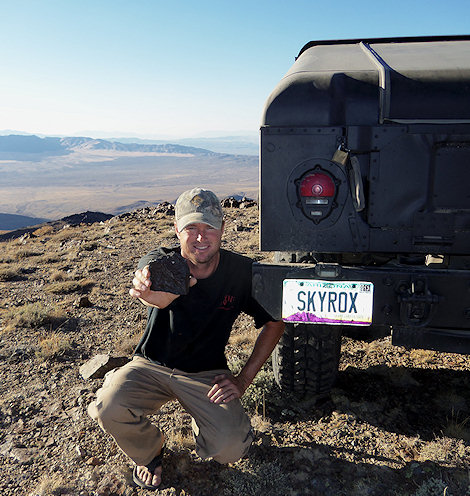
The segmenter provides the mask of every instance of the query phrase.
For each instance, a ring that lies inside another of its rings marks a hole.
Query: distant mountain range
[[[126,152],[154,153],[169,154],[213,155],[215,152],[204,149],[191,146],[185,146],[177,144],[156,144],[126,143],[83,137],[67,137],[63,138],[53,137],[47,137],[43,138],[33,135],[8,135],[6,136],[0,136],[0,159],[11,159],[19,156],[29,158],[31,154],[58,155],[67,154],[73,151],[82,150],[96,151],[100,150]]]
[[[257,155],[220,153],[205,148],[174,143],[130,143],[85,137],[41,137],[33,135],[0,135],[0,215],[0,230],[10,230],[30,225],[29,218],[48,219],[58,219],[81,211],[97,211],[111,214],[122,213],[138,206],[166,201],[174,201],[181,192],[195,186],[210,188],[221,197],[240,195],[257,199],[258,185],[258,159]],[[38,224],[34,219],[30,223]]]
[[[250,136],[235,136],[213,137],[187,138],[177,139],[171,140],[171,143],[187,146],[191,146],[210,150],[219,153],[252,155],[257,156],[259,153],[259,135],[252,135]],[[128,138],[111,138],[108,140],[124,143],[157,144],[163,144],[168,142],[168,140],[155,140]]]
[[[197,149],[219,153],[233,154],[237,155],[244,154],[257,156],[259,152],[259,139],[258,135],[210,137],[167,139],[147,139],[123,137],[100,139],[85,137],[52,137],[0,131],[0,150],[4,152],[44,153],[49,152],[62,153],[71,147],[81,146],[92,147],[96,149],[114,149],[134,151],[141,145],[160,145],[164,147],[171,147],[177,145],[192,149],[197,153]],[[147,147],[147,152],[153,149]],[[153,152],[159,149],[154,147]],[[125,148],[131,144],[130,148]]]

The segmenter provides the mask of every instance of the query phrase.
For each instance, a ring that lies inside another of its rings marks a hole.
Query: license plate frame
[[[283,283],[282,308],[282,318],[283,322],[317,324],[367,326],[372,324],[374,286],[372,282],[366,281],[333,281],[313,279],[284,279]]]

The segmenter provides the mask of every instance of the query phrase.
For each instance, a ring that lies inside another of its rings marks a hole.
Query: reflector
[[[324,173],[313,173],[308,175],[301,181],[300,188],[300,195],[303,197],[333,197],[335,193],[335,185],[333,180],[328,174]]]

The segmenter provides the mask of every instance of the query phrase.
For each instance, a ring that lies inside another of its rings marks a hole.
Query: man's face
[[[224,226],[223,224],[220,230],[203,223],[195,223],[187,225],[182,231],[178,231],[175,225],[177,236],[180,242],[182,256],[190,261],[193,265],[209,264],[218,262],[219,253]]]

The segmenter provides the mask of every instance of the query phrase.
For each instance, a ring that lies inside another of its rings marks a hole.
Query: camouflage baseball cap
[[[178,231],[182,231],[187,225],[195,223],[204,223],[216,229],[220,229],[223,222],[223,214],[220,202],[215,194],[211,191],[200,188],[194,188],[194,189],[183,192],[176,201],[175,212],[176,224]]]

